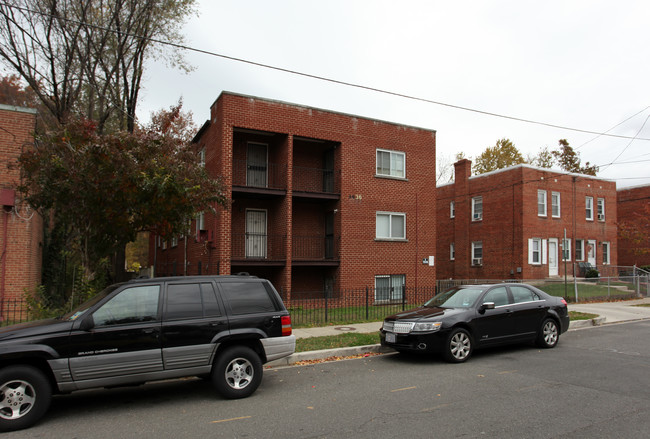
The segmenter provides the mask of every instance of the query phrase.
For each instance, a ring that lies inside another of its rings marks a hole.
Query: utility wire
[[[612,134],[570,127],[549,123],[491,112],[415,96],[386,90],[355,83],[334,79],[290,69],[222,54],[207,50],[195,48],[190,46],[138,35],[126,34],[128,36],[175,48],[207,55],[263,68],[327,82],[382,94],[446,107],[509,120],[537,125],[564,130],[617,138],[650,141],[650,138],[641,138]],[[15,5],[11,5],[5,2],[0,2],[4,6],[32,14],[37,14],[49,17],[53,15]],[[58,16],[57,19],[71,22],[102,30],[116,32],[115,30]]]

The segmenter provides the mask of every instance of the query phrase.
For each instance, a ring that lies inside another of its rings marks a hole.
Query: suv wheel
[[[0,431],[8,431],[26,428],[37,422],[45,413],[49,407],[51,398],[51,386],[48,380],[40,370],[30,366],[10,366],[0,370]]]
[[[250,348],[242,346],[228,348],[223,352],[217,354],[218,358],[213,369],[212,376],[212,380],[218,392],[223,396],[230,399],[244,398],[250,396],[257,388],[261,382],[263,370],[261,361],[257,353]]]

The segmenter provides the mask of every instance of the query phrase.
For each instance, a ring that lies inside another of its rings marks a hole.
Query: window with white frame
[[[591,197],[587,196],[585,199],[586,219],[587,220],[593,221],[593,197]]]
[[[199,152],[199,164],[201,167],[205,167],[206,159],[206,152],[205,148],[202,148]]]
[[[471,265],[474,266],[480,266],[484,263],[482,262],[483,250],[482,241],[476,241],[472,242],[472,258]]]
[[[404,293],[405,281],[405,275],[377,275],[375,278],[375,301],[388,301],[401,300]]]
[[[568,239],[562,239],[562,261],[571,261],[571,239],[566,238]]]
[[[171,238],[171,247],[176,247],[178,244],[178,238],[179,237],[175,236]]]
[[[578,261],[583,261],[584,259],[584,240],[580,239],[576,239],[575,242],[575,260]]]
[[[378,212],[376,214],[376,239],[401,240],[406,240],[405,231],[405,221],[406,213]]]
[[[546,190],[538,190],[537,192],[538,208],[538,216],[546,217],[547,215],[547,194]]]
[[[597,201],[597,217],[598,221],[604,221],[605,219],[605,199],[603,198],[598,198]]]
[[[481,196],[477,197],[472,198],[472,221],[478,221],[482,220],[483,216],[483,201]]]
[[[196,220],[196,236],[198,240],[198,238],[201,230],[206,230],[205,227],[205,217],[204,212],[201,212],[197,215]]]
[[[605,265],[609,265],[610,263],[610,242],[604,242],[602,243],[603,249],[602,253],[603,257],[603,264]]]
[[[546,252],[545,248],[547,243],[545,239],[539,238],[532,238],[528,240],[528,260],[529,264],[534,265],[541,265],[546,263]]]
[[[455,260],[455,245],[454,243],[450,243],[450,260]]]
[[[401,152],[377,149],[376,154],[376,171],[377,175],[394,177],[399,178],[405,178],[405,153]]]
[[[162,243],[162,250],[166,250],[167,248],[167,240],[163,240]]]
[[[552,208],[552,217],[555,218],[559,218],[561,215],[561,200],[560,193],[558,192],[552,192],[551,200]]]
[[[450,218],[455,218],[455,203],[456,202],[452,201],[450,203]]]

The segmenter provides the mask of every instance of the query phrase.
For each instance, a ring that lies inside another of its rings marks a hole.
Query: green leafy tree
[[[598,171],[598,166],[592,165],[588,162],[582,167],[579,154],[575,152],[566,139],[560,139],[558,143],[560,148],[557,150],[551,151],[551,153],[561,168],[562,169],[568,172],[578,173],[595,176]]]
[[[132,133],[122,132],[110,135],[98,135],[96,122],[85,119],[72,121],[57,131],[38,136],[35,149],[23,153],[19,160],[23,170],[24,184],[19,188],[30,204],[46,217],[51,215],[58,227],[65,229],[65,247],[78,255],[86,278],[94,279],[105,259],[123,249],[127,243],[133,241],[138,231],[150,231],[163,236],[186,233],[189,220],[198,212],[212,209],[216,204],[225,204],[225,198],[220,180],[211,178],[200,164],[196,153],[187,139],[187,124],[180,104],[157,115],[149,127]]]
[[[476,159],[474,166],[474,174],[481,174],[519,164],[526,163],[521,153],[509,139],[504,138],[497,141],[496,145],[492,147],[487,147]]]
[[[536,156],[528,156],[527,162],[535,166],[542,168],[552,168],[555,163],[555,158],[551,151],[547,147],[543,147]]]

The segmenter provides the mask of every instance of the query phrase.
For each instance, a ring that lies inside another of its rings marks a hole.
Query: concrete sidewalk
[[[569,330],[576,330],[600,325],[650,319],[650,297],[628,301],[576,304],[569,304],[569,311],[573,311],[594,314],[599,317],[588,320],[577,320],[570,323]],[[390,350],[385,350],[379,345],[363,346],[296,353],[288,357],[268,363],[267,366],[277,366],[290,365],[302,361],[324,359],[332,357],[338,357],[351,356],[365,353],[384,352],[394,352]],[[353,324],[345,326],[333,326],[314,328],[300,328],[292,330],[297,339],[320,336],[339,335],[347,332],[368,333],[379,332],[382,322],[367,323]]]

